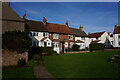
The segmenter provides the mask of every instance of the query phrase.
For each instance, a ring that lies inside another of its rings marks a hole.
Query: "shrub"
[[[22,66],[26,65],[26,60],[22,58],[23,59],[19,59],[17,64],[18,66]]]
[[[85,47],[85,50],[89,50],[89,48],[87,47]]]
[[[76,44],[75,43],[72,47],[72,50],[75,51],[79,51],[79,48],[80,46]]]
[[[4,32],[6,33],[2,34],[2,42],[3,40],[2,48],[5,49],[14,50],[19,52],[22,53],[28,50],[28,49],[31,44],[31,40],[28,35],[29,33],[29,31],[22,32],[20,31],[7,31],[9,32]]]
[[[42,53],[46,53],[46,55],[52,55],[54,53],[53,48],[54,47],[41,47]]]
[[[38,55],[42,56],[42,52],[41,48],[37,46],[32,46],[34,47],[29,47],[28,52],[28,59],[31,60],[32,59],[34,55],[38,54]]]
[[[100,43],[93,43],[95,44],[90,44],[90,52],[100,50],[104,50],[104,44]]]
[[[41,56],[45,54],[46,55],[52,55],[54,53],[53,48],[54,47],[45,47],[33,46],[34,47],[30,47],[28,50],[28,59],[31,60],[32,56],[36,54],[39,54]]]
[[[69,48],[65,51],[73,51],[73,49],[68,47]]]
[[[40,60],[41,56],[38,54],[36,54],[32,56],[32,59],[35,60]]]

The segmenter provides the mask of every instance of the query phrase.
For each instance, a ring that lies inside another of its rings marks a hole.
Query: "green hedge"
[[[46,53],[48,55],[52,55],[54,53],[53,48],[54,47],[45,47],[33,46],[34,47],[29,47],[28,52],[28,59],[31,60],[34,55],[39,54],[41,57],[42,55],[42,53]]]
[[[22,32],[20,31],[7,31],[9,32],[4,32],[6,33],[2,34],[2,48],[5,49],[14,50],[20,52],[18,53],[22,53],[28,50],[28,49],[31,44],[31,40],[28,35],[29,33],[29,31]]]
[[[80,46],[76,44],[73,44],[72,49],[74,51],[79,51],[79,48]]]
[[[94,51],[103,50],[104,50],[104,44],[100,43],[93,43],[95,44],[90,44],[90,52]]]

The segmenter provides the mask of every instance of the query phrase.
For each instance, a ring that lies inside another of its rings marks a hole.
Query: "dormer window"
[[[58,34],[53,34],[53,39],[58,39]]]

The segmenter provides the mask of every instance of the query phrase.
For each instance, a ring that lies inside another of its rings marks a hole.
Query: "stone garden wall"
[[[18,51],[11,51],[4,49],[2,51],[2,66],[13,66],[17,65],[18,60],[23,58],[27,61],[25,62],[28,62],[28,52],[22,53],[23,54],[16,52]]]

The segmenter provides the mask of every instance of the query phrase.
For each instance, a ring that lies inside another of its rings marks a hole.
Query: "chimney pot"
[[[117,25],[115,25],[115,28],[117,28]]]
[[[44,16],[43,18],[43,23],[46,24],[47,22],[47,20]]]
[[[23,19],[26,20],[26,14],[24,14]]]
[[[90,35],[90,32],[87,34]]]
[[[80,25],[79,29],[83,31],[83,27]]]
[[[66,26],[68,26],[68,19],[66,22]]]

